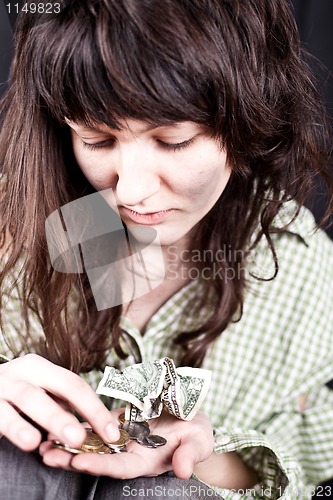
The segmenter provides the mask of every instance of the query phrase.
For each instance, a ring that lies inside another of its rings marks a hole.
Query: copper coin
[[[118,416],[118,420],[122,425],[125,421],[125,413],[123,413]]]
[[[111,454],[112,450],[108,446],[103,444],[102,446],[95,449],[84,449],[83,447],[77,448],[73,448],[67,445],[56,440],[52,441],[53,446],[57,448],[68,452],[74,454],[90,453],[107,454]]]
[[[84,451],[96,451],[100,449],[100,448],[104,446],[104,441],[95,433],[91,430],[90,429],[86,429],[87,433],[84,443],[79,447]]]
[[[73,448],[67,445],[56,440],[53,440],[52,443],[54,447],[71,453],[73,454],[77,454],[82,453],[82,451],[81,449]]]
[[[118,416],[118,420],[122,426],[125,422],[130,422],[130,421],[125,419],[125,413],[123,413]],[[139,421],[140,424],[144,424],[145,426],[149,427],[149,425],[147,421]]]
[[[104,443],[102,442],[101,444],[96,446],[88,445],[87,446],[84,442],[80,447],[80,450],[84,452],[98,452],[102,447],[103,449]]]
[[[76,448],[71,447],[68,445],[57,440],[53,440],[53,445],[58,448],[71,453],[75,454],[87,452],[97,452],[101,450],[105,444],[101,438],[97,434],[93,432],[91,428],[86,428],[86,436],[85,440],[80,447]]]
[[[98,435],[90,428],[86,428],[86,437],[84,442],[86,445],[97,446],[101,444],[103,444],[103,442],[102,438]]]

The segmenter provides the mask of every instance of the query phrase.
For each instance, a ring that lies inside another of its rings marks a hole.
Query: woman
[[[313,485],[333,474],[332,393],[325,384],[332,377],[332,245],[321,230],[314,232],[314,220],[303,207],[315,173],[322,174],[331,192],[329,211],[333,205],[332,182],[328,168],[328,136],[324,115],[309,73],[301,60],[297,30],[285,1],[151,0],[143,3],[137,0],[63,1],[59,14],[20,15],[10,89],[2,104],[1,158],[3,175],[2,215],[3,219],[2,316],[2,353],[8,361],[1,366],[1,450],[9,466],[1,472],[8,481],[9,469],[15,478],[3,492],[15,499],[30,471],[37,471],[52,498],[59,494],[74,498],[88,498],[121,497],[143,488],[169,485],[185,487],[211,485],[223,498],[288,498],[311,497]],[[159,287],[124,303],[98,311],[87,273],[60,273],[53,269],[46,242],[44,223],[58,209],[87,195],[112,189],[113,201],[130,237],[138,227],[147,226],[156,231],[166,273]],[[81,445],[85,430],[72,413],[73,408],[107,441],[117,438],[118,408],[109,413],[93,392],[106,364],[121,369],[136,362],[151,361],[167,355],[177,364],[212,369],[212,385],[200,413],[189,423],[164,415],[150,422],[153,431],[167,438],[168,445],[153,451],[131,442],[127,453],[107,456],[84,454],[73,456],[52,446],[34,424],[72,446]],[[37,498],[42,484],[36,478],[29,491],[29,498]],[[36,450],[43,458],[44,466],[21,451]]]

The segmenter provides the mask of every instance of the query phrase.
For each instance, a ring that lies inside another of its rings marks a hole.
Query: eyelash
[[[189,140],[178,143],[166,143],[162,141],[158,141],[158,142],[162,148],[163,149],[167,150],[171,150],[175,152],[186,148],[190,146],[194,141],[194,138],[189,139]]]
[[[194,138],[192,138],[184,142],[172,144],[174,143],[166,143],[162,141],[159,140],[157,141],[162,148],[163,149],[167,150],[171,150],[175,152],[186,148],[191,145],[194,141]],[[101,149],[110,145],[115,141],[111,139],[108,140],[104,141],[102,141],[94,144],[83,142],[85,141],[81,140],[83,146],[91,150],[94,150]]]

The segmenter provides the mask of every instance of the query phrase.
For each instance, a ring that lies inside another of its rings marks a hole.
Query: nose
[[[119,150],[119,154],[117,160],[117,177],[116,192],[119,204],[129,207],[138,205],[150,197],[157,193],[160,187],[160,179],[157,170],[156,165],[154,165],[154,159],[142,144],[123,145]]]

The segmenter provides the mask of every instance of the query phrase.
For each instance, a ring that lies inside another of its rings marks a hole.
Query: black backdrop
[[[313,63],[313,70],[317,77],[320,85],[321,92],[325,99],[329,114],[333,123],[333,53],[332,49],[333,43],[333,31],[332,27],[333,15],[333,0],[289,0],[293,7],[300,33],[303,46],[307,51],[318,59],[321,64]],[[324,212],[326,197],[325,189],[318,180],[317,188],[309,201],[309,205],[318,220]],[[327,231],[333,240],[333,225]]]
[[[5,7],[5,1],[0,0],[0,97],[4,90],[6,85],[5,83],[8,77],[8,72],[12,54],[11,32],[11,28]]]

